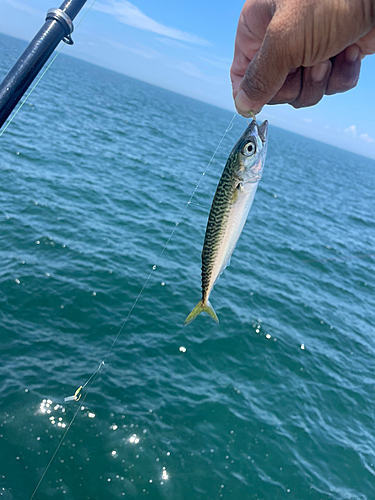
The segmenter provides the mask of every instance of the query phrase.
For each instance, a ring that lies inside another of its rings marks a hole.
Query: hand
[[[231,68],[231,78],[236,108],[241,115],[249,117],[251,111],[258,112],[266,104],[288,103],[296,108],[315,105],[324,95],[347,91],[355,86],[359,78],[361,59],[366,55],[375,53],[375,0],[262,0],[246,0],[240,16],[236,35],[234,59]]]

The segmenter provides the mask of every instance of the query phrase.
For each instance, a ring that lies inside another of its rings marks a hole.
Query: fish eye
[[[243,150],[243,154],[246,156],[252,156],[255,152],[256,148],[254,143],[250,141],[244,146]]]

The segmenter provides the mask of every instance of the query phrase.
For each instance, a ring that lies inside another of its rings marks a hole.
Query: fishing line
[[[188,207],[191,203],[205,175],[212,163],[227,133],[232,129],[237,112],[235,113],[220,140],[206,167],[194,189],[189,199],[185,205],[175,225],[161,251],[156,259],[157,263],[153,265],[143,285],[140,290],[127,315],[122,324],[109,349],[104,358],[101,362],[98,368],[85,383],[82,388],[86,386],[89,381],[100,369],[105,363],[114,346],[128,321],[132,313],[145,289],[153,273],[157,268],[158,263],[163,255],[171,240],[176,230],[184,216]],[[74,396],[68,396],[69,400],[75,399],[78,395],[81,389],[78,388]]]
[[[86,381],[86,382],[75,391],[74,395],[64,398],[64,402],[73,401],[79,401],[84,402],[89,394],[101,368],[104,366],[107,359],[114,347],[119,337],[127,323],[139,300],[145,289],[153,273],[157,268],[158,264],[154,264],[130,309],[111,345],[104,358],[100,363],[98,367]],[[237,113],[235,113],[220,140],[206,167],[196,185],[190,197],[184,207],[173,229],[156,260],[158,263],[165,251],[193,199],[204,177],[212,163],[227,133],[232,129]],[[59,443],[32,494],[29,500],[33,499],[50,467],[78,414],[81,404],[80,404],[73,416],[59,442]],[[81,401],[82,391],[88,384],[88,388]]]
[[[137,304],[157,266],[158,265],[154,264],[136,298],[104,358],[100,363],[98,367],[82,386],[75,391],[74,395],[64,398],[64,402],[73,401],[79,401],[83,390],[88,384],[89,386],[82,399],[82,403],[85,401],[98,374],[111,352]],[[194,189],[188,201],[185,205],[173,229],[159,255],[157,261],[159,261],[169,244],[176,230],[184,216],[188,207],[191,203],[205,175],[217,153],[227,133],[232,129],[236,115],[235,113],[220,140],[204,171]],[[65,46],[64,42],[36,81],[11,117],[0,132],[0,138],[3,135],[43,78]],[[59,450],[76,418],[81,407],[79,404],[74,414],[60,440],[52,456],[35,488],[29,500],[33,500],[42,482]],[[80,20],[76,28],[80,25],[83,20],[96,2],[96,0],[94,0]]]
[[[78,405],[77,409],[72,418],[60,440],[58,445],[55,450],[49,462],[37,484],[29,500],[32,500],[37,492],[38,489],[51,465],[67,434],[73,424],[76,417],[82,405]],[[87,391],[82,400],[82,404],[84,402],[88,394],[91,387],[95,380],[97,374],[101,366],[100,364],[98,369],[92,376],[89,380],[93,379],[88,390]],[[89,382],[88,381],[85,385]]]
[[[81,397],[83,388],[89,386],[83,397],[81,402],[85,401],[98,374],[112,350],[145,289],[150,279],[152,274],[156,269],[158,265],[154,264],[128,313],[104,358],[100,363],[98,367],[82,386],[77,389],[73,396],[68,396],[63,400],[67,402],[72,400],[79,401]],[[157,260],[160,260],[172,238],[185,213],[200,185],[205,175],[217,153],[227,133],[232,129],[236,114],[235,113],[226,129],[206,167],[194,189],[188,201],[184,207],[177,222],[160,253]],[[0,138],[13,121],[16,116],[27,101],[45,75],[64,48],[65,44],[62,44],[60,48],[26,95],[26,96],[0,132]],[[76,418],[81,407],[79,404],[74,414],[60,440],[52,456],[35,488],[29,500],[33,500],[43,480],[66,437]],[[94,0],[82,17],[77,25],[77,29],[97,0]]]
[[[39,77],[31,88],[22,102],[21,102],[16,110],[4,127],[0,132],[0,137],[2,136],[9,126],[13,121],[16,116],[28,99],[35,89],[47,72],[66,45],[65,43],[62,43],[61,47],[55,54],[50,62]],[[93,2],[84,14],[77,25],[75,30],[77,29],[83,20],[96,2],[98,0],[94,0]]]

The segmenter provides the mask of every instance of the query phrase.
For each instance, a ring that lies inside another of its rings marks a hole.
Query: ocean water
[[[0,277],[0,499],[29,500],[44,473],[34,499],[165,499],[180,500],[375,499],[375,292],[374,281],[375,227],[375,161],[270,126],[267,163],[250,216],[230,263],[210,296],[221,323],[202,315],[186,328],[182,322],[200,297],[200,255],[210,203],[229,152],[247,124],[238,116],[210,166],[209,162],[233,114],[86,63],[60,55],[1,139]],[[0,35],[0,79],[5,75],[26,44]],[[103,359],[107,362],[85,388],[80,402],[63,402],[93,374]],[[130,310],[132,314],[114,344],[114,340]],[[192,203],[183,208],[202,177]]]

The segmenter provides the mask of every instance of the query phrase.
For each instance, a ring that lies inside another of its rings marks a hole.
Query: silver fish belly
[[[262,175],[267,147],[268,124],[266,120],[259,127],[254,119],[242,135],[234,147],[229,156],[215,193],[208,220],[202,254],[202,299],[187,317],[185,321],[185,326],[194,320],[201,312],[205,312],[218,322],[218,318],[209,301],[210,294],[217,280],[225,268],[235,248],[242,231],[254,199],[257,188]]]

